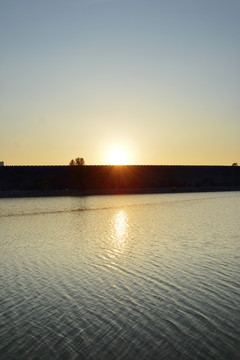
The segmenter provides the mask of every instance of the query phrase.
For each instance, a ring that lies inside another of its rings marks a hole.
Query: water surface
[[[0,273],[1,301],[0,324],[0,359],[199,359],[239,359],[240,319],[239,305],[240,295],[239,281],[240,277],[240,192],[223,193],[135,195],[50,198],[0,199],[0,240],[1,258]]]

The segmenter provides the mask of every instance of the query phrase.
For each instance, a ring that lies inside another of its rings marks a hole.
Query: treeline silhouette
[[[144,166],[139,165],[133,166],[92,166],[87,165],[83,166],[6,166],[0,167],[0,191],[34,191],[57,190],[77,190],[83,192],[89,190],[126,189],[140,189],[184,188],[192,187],[197,189],[224,187],[240,187],[240,167],[236,166]]]

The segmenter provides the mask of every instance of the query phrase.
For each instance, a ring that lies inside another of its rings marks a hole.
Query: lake
[[[166,194],[8,199],[0,199],[0,244],[1,254],[0,277],[0,356],[1,360],[20,359],[155,359],[240,359],[240,353],[240,192],[218,192],[210,193]]]

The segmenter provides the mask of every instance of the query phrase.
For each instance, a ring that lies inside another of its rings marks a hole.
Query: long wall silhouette
[[[138,165],[134,166],[6,166],[0,167],[0,190],[2,193],[6,191],[53,191],[62,190],[79,191],[83,193],[89,193],[94,190],[105,191],[113,189],[121,191],[137,189],[141,192],[147,191],[147,189],[158,190],[169,188],[175,190],[192,188],[203,191],[209,189],[219,189],[223,187],[227,189],[240,188],[240,167],[236,166],[145,166]]]

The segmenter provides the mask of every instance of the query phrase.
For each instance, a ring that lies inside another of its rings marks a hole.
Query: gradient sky
[[[84,157],[86,164],[110,164],[109,156],[115,147],[119,146],[126,150],[128,164],[203,164],[230,165],[234,162],[240,162],[240,0],[0,0],[0,42],[1,46],[0,71],[0,161],[4,161],[6,165],[57,164],[66,165],[73,157]]]

